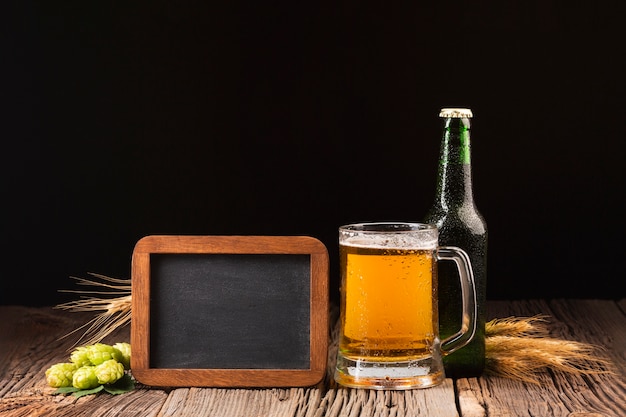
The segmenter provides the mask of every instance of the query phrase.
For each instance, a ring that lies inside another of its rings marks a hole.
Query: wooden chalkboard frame
[[[140,239],[135,246],[132,258],[132,301],[131,344],[132,348],[131,367],[134,377],[141,383],[151,386],[180,387],[301,387],[317,385],[326,374],[328,341],[328,280],[329,266],[327,249],[319,240],[306,236],[187,236],[153,235]],[[151,326],[151,258],[155,254],[226,254],[241,254],[310,255],[310,298],[309,302],[310,320],[310,369],[161,369],[151,366],[150,330]]]

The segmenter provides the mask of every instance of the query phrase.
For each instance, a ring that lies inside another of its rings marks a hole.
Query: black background
[[[130,259],[135,241],[148,234],[225,234],[312,235],[325,243],[331,256],[331,286],[337,291],[337,227],[343,223],[372,220],[421,220],[433,200],[441,126],[437,113],[442,106],[471,106],[475,199],[490,229],[488,297],[495,300],[531,297],[623,298],[624,170],[624,49],[621,11],[602,2],[524,1],[435,2],[405,1],[390,2],[190,1],[22,1],[3,3],[1,87],[2,117],[2,230],[0,304],[52,305],[72,297],[57,290],[76,287],[70,276],[86,276],[89,271],[121,278],[130,277]]]

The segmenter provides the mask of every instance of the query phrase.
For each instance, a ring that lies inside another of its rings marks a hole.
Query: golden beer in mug
[[[432,304],[437,286],[432,284],[436,279],[436,273],[433,250],[365,248],[341,245],[340,250],[341,264],[346,266],[345,286],[346,296],[343,306],[344,318],[344,330],[340,344],[345,355],[367,358],[394,358],[398,359],[429,355],[435,336],[434,327],[437,320],[436,306]]]
[[[341,315],[341,331],[335,378],[338,383],[349,387],[383,389],[406,389],[432,386],[442,382],[445,377],[441,357],[468,343],[474,332],[475,304],[471,268],[464,252],[457,248],[437,246],[437,230],[435,226],[413,223],[368,223],[340,227]],[[439,341],[437,305],[437,263],[438,259],[451,259],[457,263],[463,288],[464,316],[459,318],[461,330],[443,342]]]

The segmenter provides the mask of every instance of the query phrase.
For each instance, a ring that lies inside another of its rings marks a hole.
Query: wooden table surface
[[[346,389],[335,386],[329,373],[325,382],[313,388],[273,389],[226,389],[188,388],[166,389],[139,386],[130,393],[114,396],[107,394],[90,395],[78,399],[72,396],[53,396],[45,381],[44,372],[51,364],[67,361],[69,348],[76,339],[58,338],[84,323],[90,316],[47,308],[32,308],[17,306],[0,306],[0,416],[94,416],[221,416],[431,416],[467,417],[484,416],[609,416],[626,417],[626,300],[560,300],[492,301],[488,302],[488,318],[525,317],[539,314],[548,315],[551,336],[603,346],[612,362],[614,374],[573,375],[550,371],[539,373],[540,384],[531,384],[490,375],[475,378],[454,380],[448,379],[440,386],[428,389],[405,391],[378,391]],[[129,341],[129,328],[124,328],[108,338],[105,342]],[[331,341],[329,369],[337,348]]]

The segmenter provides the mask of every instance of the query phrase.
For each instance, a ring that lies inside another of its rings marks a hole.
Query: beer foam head
[[[390,249],[436,249],[438,242],[438,231],[436,227],[431,225],[416,223],[362,223],[343,226],[339,228],[340,234],[339,240],[341,245],[367,248]]]

